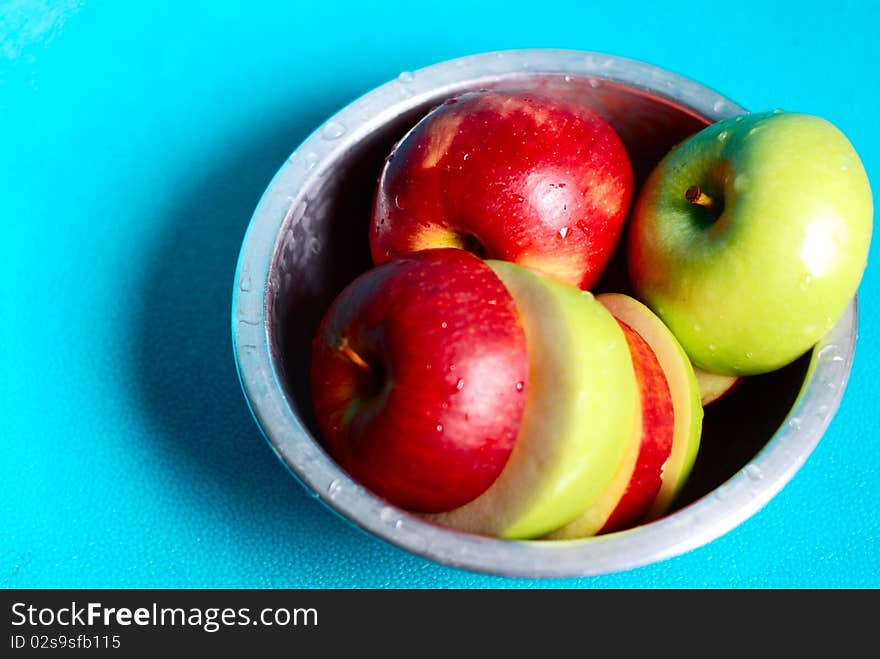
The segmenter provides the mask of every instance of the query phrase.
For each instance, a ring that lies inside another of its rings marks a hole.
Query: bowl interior
[[[282,227],[270,269],[270,341],[282,387],[295,414],[315,438],[319,437],[311,405],[308,374],[311,340],[327,307],[344,286],[371,266],[368,243],[368,230],[372,199],[379,172],[392,147],[425,113],[454,93],[479,88],[522,89],[577,99],[603,114],[618,131],[632,159],[636,180],[639,185],[662,156],[673,146],[708,124],[710,120],[671,100],[641,88],[613,81],[580,76],[517,74],[445,90],[420,102],[356,138],[324,159],[312,177],[290,200],[290,209]],[[702,445],[691,477],[676,506],[681,507],[703,496],[733,476],[760,451],[783,422],[799,394],[809,363],[808,354],[788,367],[766,375],[752,377],[706,409]],[[619,250],[596,290],[631,292],[623,256]]]

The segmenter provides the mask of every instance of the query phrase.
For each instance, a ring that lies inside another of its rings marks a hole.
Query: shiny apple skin
[[[431,247],[465,247],[485,257],[513,262],[582,289],[592,289],[606,266],[621,233],[633,194],[633,173],[628,153],[616,132],[601,115],[579,104],[550,99],[531,93],[480,91],[453,97],[430,112],[398,142],[381,172],[374,201],[369,238],[374,263],[381,263],[405,253]]]
[[[637,199],[628,234],[628,266],[637,297],[648,304],[670,328],[696,366],[714,374],[753,375],[778,369],[802,355],[833,327],[857,291],[866,263],[872,231],[873,207],[871,189],[858,153],[839,129],[825,119],[807,114],[768,112],[730,118],[707,127],[671,151],[652,172]],[[685,191],[695,185],[723,204],[717,221],[701,206],[687,201]]]
[[[314,412],[327,450],[354,479],[398,506],[415,512],[434,513],[459,507],[483,493],[499,475],[513,450],[526,401],[528,366],[525,336],[513,299],[496,274],[481,259],[461,249],[440,249],[418,252],[371,269],[350,283],[331,304],[313,341],[311,376]],[[369,371],[351,360],[343,345],[369,366]]]

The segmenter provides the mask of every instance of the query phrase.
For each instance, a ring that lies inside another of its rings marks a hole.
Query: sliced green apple
[[[742,376],[718,374],[706,371],[698,367],[694,366],[694,370],[700,391],[702,405],[705,407],[719,399],[729,392],[741,379]]]
[[[638,388],[624,333],[612,315],[590,294],[506,261],[487,261],[513,295],[525,331],[529,364],[529,381],[521,428],[513,452],[497,480],[483,494],[467,504],[449,512],[426,516],[437,523],[471,533],[514,539],[538,537],[567,524],[600,498],[621,468],[637,418]]]
[[[636,330],[651,346],[665,374],[672,398],[674,413],[673,443],[671,453],[663,466],[661,487],[647,516],[647,520],[656,519],[668,511],[690,474],[699,448],[702,428],[703,411],[699,386],[691,362],[675,337],[658,316],[642,303],[628,295],[616,293],[608,293],[597,296],[597,300],[602,304],[617,318]]]
[[[585,537],[626,528],[640,521],[650,508],[662,484],[662,468],[671,451],[674,427],[674,409],[664,372],[650,345],[633,329],[625,323],[618,321],[626,337],[639,387],[637,420],[627,446],[626,457],[613,481],[594,504],[571,522],[548,535],[548,539],[569,539]]]

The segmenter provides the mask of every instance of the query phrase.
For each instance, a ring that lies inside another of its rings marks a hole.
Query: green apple
[[[504,538],[531,538],[543,535],[571,521],[600,497],[618,472],[636,424],[638,392],[635,373],[624,333],[613,316],[589,293],[512,263],[494,260],[488,262],[513,296],[526,336],[529,376],[527,397],[520,430],[513,451],[496,481],[476,499],[454,510],[427,517],[437,523],[468,532]]]
[[[636,295],[653,309],[671,329],[696,366],[713,373],[732,375],[758,374],[780,368],[803,354],[832,328],[856,292],[865,267],[872,230],[872,196],[865,170],[852,144],[834,124],[816,116],[776,111],[739,116],[717,122],[684,141],[659,163],[639,193],[628,235],[627,262]]]

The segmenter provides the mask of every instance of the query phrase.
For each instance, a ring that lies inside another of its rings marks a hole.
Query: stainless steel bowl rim
[[[619,82],[657,94],[714,121],[747,111],[724,96],[692,80],[646,63],[602,53],[555,49],[528,49],[484,53],[443,62],[399,77],[362,96],[332,116],[295,150],[271,181],[254,212],[242,244],[233,287],[232,326],[234,356],[241,385],[255,420],[277,455],[309,492],[356,526],[399,547],[442,564],[483,573],[530,578],[591,576],[627,570],[682,554],[714,540],[755,514],[790,480],[817,446],[840,403],[854,358],[857,327],[857,306],[855,297],[833,329],[814,348],[805,384],[787,419],[762,450],[744,468],[706,496],[661,519],[622,532],[574,541],[512,541],[472,535],[444,528],[388,504],[358,484],[336,465],[298,418],[285,393],[272,350],[269,321],[269,278],[278,236],[289,215],[298,211],[298,192],[331,161],[389,119],[439,95],[452,94],[463,86],[480,87],[480,80],[495,81],[504,76],[548,74],[567,75]]]

